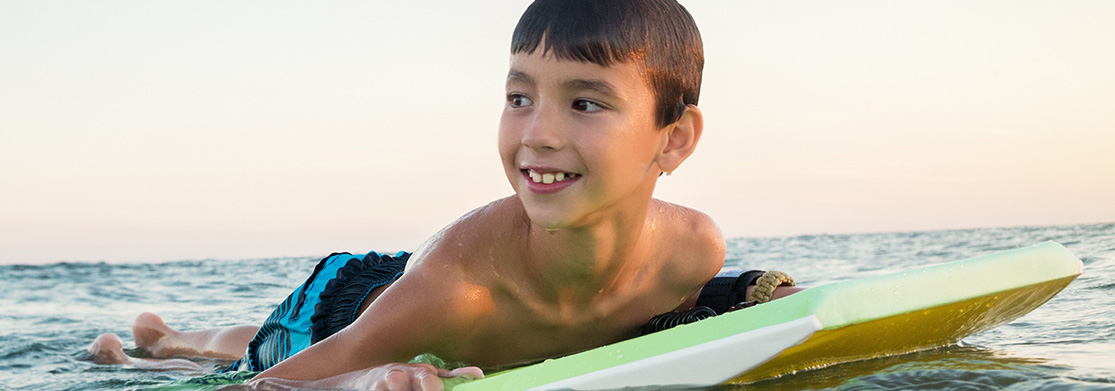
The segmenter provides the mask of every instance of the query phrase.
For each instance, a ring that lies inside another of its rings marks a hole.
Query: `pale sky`
[[[512,192],[502,173],[495,144],[511,32],[527,1],[95,1],[0,1],[0,264],[69,261],[150,262],[208,258],[229,259],[324,255],[335,251],[410,250],[461,214]],[[657,197],[708,212],[729,237],[868,232],[1110,222],[1115,216],[1115,1],[768,1],[684,0],[701,29],[707,54],[701,105],[706,117],[705,134],[695,155],[671,176],[660,180]]]

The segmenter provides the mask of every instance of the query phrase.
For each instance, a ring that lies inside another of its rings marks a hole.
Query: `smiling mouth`
[[[547,184],[572,180],[580,177],[582,175],[576,173],[556,172],[540,173],[530,169],[522,170],[534,183]]]

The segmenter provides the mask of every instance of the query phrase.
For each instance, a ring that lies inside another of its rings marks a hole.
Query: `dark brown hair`
[[[544,40],[543,54],[552,54],[558,59],[588,62],[603,66],[634,61],[641,65],[656,99],[656,123],[661,127],[678,121],[687,104],[698,104],[704,58],[700,34],[691,15],[675,0],[536,0],[525,11],[514,31],[511,46],[511,53],[533,53]]]

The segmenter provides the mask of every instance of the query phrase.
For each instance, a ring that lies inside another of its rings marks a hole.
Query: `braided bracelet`
[[[757,281],[755,288],[752,293],[753,301],[759,304],[769,302],[772,298],[775,289],[780,286],[794,286],[796,285],[792,277],[780,271],[773,270],[765,272]]]

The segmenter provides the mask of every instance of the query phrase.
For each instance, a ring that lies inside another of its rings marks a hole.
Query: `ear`
[[[687,105],[680,119],[664,128],[663,143],[658,156],[655,161],[661,170],[667,174],[671,173],[680,166],[682,162],[693,153],[702,134],[703,128],[703,116],[699,108],[694,105]]]

